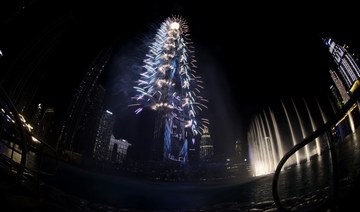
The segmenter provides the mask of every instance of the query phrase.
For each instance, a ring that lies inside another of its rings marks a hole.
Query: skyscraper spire
[[[201,111],[207,106],[203,105],[208,101],[199,93],[203,89],[201,77],[196,75],[194,53],[188,33],[189,29],[185,20],[178,16],[173,16],[166,19],[161,25],[156,34],[153,42],[149,47],[149,51],[144,60],[144,66],[145,71],[141,74],[136,86],[134,87],[137,93],[133,98],[136,103],[131,106],[136,106],[135,114],[138,114],[144,108],[149,108],[158,112],[160,121],[160,131],[164,138],[163,149],[163,160],[174,160],[183,162],[187,161],[188,142],[195,142],[197,137],[209,123],[208,119],[201,118]]]

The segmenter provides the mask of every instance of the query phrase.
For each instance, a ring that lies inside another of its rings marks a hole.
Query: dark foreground
[[[272,194],[272,174],[260,177],[232,181],[197,183],[175,182],[158,182],[103,174],[85,170],[65,163],[60,163],[57,175],[48,177],[43,176],[39,184],[33,182],[37,179],[30,177],[20,183],[15,184],[14,175],[7,169],[0,166],[0,203],[1,211],[277,211]],[[279,192],[286,206],[293,211],[302,211],[321,204],[330,199],[329,195],[332,188],[330,181],[332,175],[329,154],[324,154],[320,157],[315,157],[309,161],[282,171],[279,186]],[[339,176],[339,183],[334,202],[334,211],[352,211],[353,208],[357,208],[360,200],[360,127],[356,132],[337,144]]]
[[[270,175],[239,184],[234,183],[228,184],[189,184],[183,183],[174,185],[170,183],[156,183],[126,179],[118,179],[118,184],[113,184],[111,176],[102,176],[104,179],[97,179],[98,185],[88,184],[88,188],[81,188],[76,183],[78,176],[74,176],[73,189],[66,188],[61,190],[47,183],[43,183],[38,187],[34,188],[26,183],[6,186],[2,185],[0,196],[0,202],[2,210],[7,211],[278,211],[272,199],[269,187],[273,176]],[[350,209],[356,208],[360,199],[359,195],[360,187],[360,176],[358,174],[350,178],[342,179],[340,188],[336,211],[350,211]],[[322,202],[328,198],[326,190],[329,188],[325,188],[321,190],[317,190],[302,196],[294,196],[286,199],[285,202],[290,202],[294,211],[301,211],[309,205],[313,205]],[[1,182],[11,181],[10,176],[2,171]],[[90,183],[94,183],[91,178],[95,176],[90,176],[84,184]],[[112,188],[106,186],[111,186],[112,183]]]

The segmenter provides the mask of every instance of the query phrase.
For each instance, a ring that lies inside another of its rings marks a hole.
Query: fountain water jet
[[[296,113],[297,117],[299,121],[302,137],[303,140],[306,136],[306,135],[302,119],[301,118],[296,105],[295,104],[294,100],[292,98],[291,100]],[[305,153],[307,161],[311,160],[310,159],[309,147],[307,144],[305,147]]]
[[[287,120],[290,130],[292,140],[294,147],[297,144],[295,136],[289,115],[287,110],[283,102],[281,101],[282,106],[284,110]],[[299,154],[297,151],[295,154],[296,160],[296,164],[299,164],[300,163]]]
[[[278,125],[275,118],[273,111],[269,108],[271,118],[273,126],[274,126],[275,136],[277,142],[278,152],[279,160],[284,156],[283,149],[281,141],[281,139],[279,131]]]
[[[317,98],[315,96],[315,100],[318,107],[320,111],[321,116],[324,124],[325,123],[327,122],[327,119],[323,111],[323,109],[322,109],[320,104]]]
[[[316,127],[310,111],[307,103],[305,99],[303,97],[303,101],[305,105],[310,121],[311,126],[313,131],[317,130],[316,129]],[[316,149],[317,155],[319,155],[320,157],[321,153],[321,150],[319,137],[318,136],[315,140],[316,145]]]
[[[265,118],[266,125],[269,133],[269,137],[265,137],[269,139],[269,144],[271,149],[273,160],[274,167],[272,168],[276,169],[276,165],[278,160],[281,160],[277,158],[275,150],[273,143],[273,139],[272,139],[273,137],[270,126],[268,119],[268,118],[265,111],[263,109],[263,114]]]
[[[288,106],[285,101],[280,101],[276,107],[268,107],[268,111],[264,109],[256,115],[251,123],[247,136],[249,147],[250,159],[255,176],[273,173],[280,159],[284,156],[284,152],[288,151],[295,145],[306,137],[317,128],[316,124],[314,120],[320,118],[324,122],[327,120],[324,111],[317,102],[319,109],[317,109],[315,104],[309,105],[303,97],[301,102],[291,98]],[[320,155],[320,140],[318,137],[315,142],[305,146],[303,151],[295,153],[295,157],[292,157],[288,160],[283,168],[288,166],[300,164],[302,160],[310,161],[312,155]],[[314,116],[313,110],[320,112],[318,116]],[[299,107],[299,102],[303,103],[302,107]],[[305,118],[307,116],[310,118]]]

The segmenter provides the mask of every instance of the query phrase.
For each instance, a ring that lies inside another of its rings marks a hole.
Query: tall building
[[[325,39],[324,40],[325,44],[327,45],[332,56],[337,66],[337,72],[343,83],[346,89],[346,91],[350,91],[355,88],[354,87],[354,86],[358,86],[358,81],[360,77],[360,69],[356,62],[349,52],[347,51],[345,47],[340,45],[338,42],[331,38],[327,38]]]
[[[101,118],[99,126],[97,130],[97,134],[94,148],[93,153],[93,158],[102,161],[106,160],[108,157],[108,152],[110,141],[112,134],[113,128],[115,121],[115,119],[113,113],[107,110],[103,113],[103,114]]]
[[[214,154],[213,145],[209,131],[208,127],[205,127],[201,136],[200,143],[200,160],[203,161],[207,161],[212,159]]]
[[[350,98],[350,97],[342,81],[337,74],[335,70],[331,69],[330,70],[330,75],[340,95],[342,100],[342,104],[345,104]]]
[[[103,49],[95,59],[83,78],[69,106],[66,117],[61,129],[58,143],[58,147],[63,152],[74,152],[88,155],[86,156],[92,157],[98,127],[102,114],[105,95],[105,90],[102,86],[98,84],[98,79],[105,68],[111,56],[111,49]]]
[[[335,87],[337,86],[331,85],[330,87],[330,91],[332,99],[332,102],[335,103],[335,106],[337,110],[341,109],[343,105],[343,100],[337,88]],[[335,108],[334,109],[335,111]]]
[[[194,56],[188,32],[188,27],[186,21],[180,17],[170,17],[165,20],[158,29],[154,41],[149,47],[149,51],[144,60],[144,72],[140,76],[135,87],[136,94],[133,98],[134,102],[132,106],[136,107],[135,113],[139,113],[145,108],[150,108],[158,113],[155,130],[155,142],[162,143],[157,145],[161,149],[163,161],[174,161],[184,163],[188,163],[188,153],[190,143],[194,141],[208,123],[207,119],[201,118],[201,112],[206,106],[204,105],[207,100],[203,98],[200,92],[203,87],[201,77],[196,76],[196,68]]]
[[[338,68],[334,71],[330,69],[330,74],[336,87],[336,91],[333,86],[331,89],[332,95],[339,110],[350,98],[352,93],[359,87],[360,83],[360,69],[357,63],[354,58],[347,50],[347,46],[340,46],[334,39],[328,38],[324,40],[325,44],[329,47],[329,50]],[[333,129],[335,130],[334,134],[337,134],[337,139],[341,140],[350,133],[355,132],[355,129],[360,125],[359,121],[359,110],[354,110],[357,106],[359,109],[360,102],[358,101],[348,112],[347,116],[343,119],[338,122]]]
[[[200,133],[199,135],[192,137],[190,141],[188,143],[188,163],[192,166],[197,166],[199,162],[200,158]]]
[[[91,94],[84,103],[84,109],[81,114],[77,114],[80,116],[80,120],[77,126],[75,126],[77,131],[74,136],[72,143],[72,151],[77,152],[75,153],[80,153],[83,157],[92,158],[97,135],[97,131],[99,126],[102,115],[103,107],[104,109],[105,89],[100,85],[95,85]]]

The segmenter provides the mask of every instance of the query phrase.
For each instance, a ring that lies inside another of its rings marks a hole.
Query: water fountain
[[[307,113],[310,119],[310,123],[312,128],[312,131],[315,131],[316,130],[316,126],[311,113],[308,105],[305,99],[303,97],[303,101],[306,108]],[[316,147],[316,151],[317,155],[320,155],[321,154],[321,150],[319,137],[318,136],[315,140]]]
[[[291,99],[293,107],[294,107],[296,114],[297,118],[299,121],[301,132],[302,138],[303,140],[306,136],[306,131],[305,133],[304,125],[299,112],[297,107],[293,99]],[[307,161],[310,159],[309,146],[310,145],[306,145],[305,148],[305,153]]]
[[[320,126],[319,124],[326,122],[326,114],[320,105],[318,98],[309,103],[302,97],[302,101],[298,101],[298,105],[292,98],[287,105],[285,101],[280,101],[280,105],[269,107],[267,112],[264,110],[255,116],[248,132],[248,138],[250,158],[253,170],[255,176],[273,173],[279,161],[290,148],[308,136]],[[289,159],[286,166],[293,165],[297,165],[304,161],[310,161],[312,156],[321,154],[321,143],[320,138],[316,138],[315,143],[311,143],[305,146],[303,150],[297,152],[294,157]],[[317,120],[321,118],[321,122]]]
[[[289,127],[291,135],[291,139],[294,146],[297,144],[297,140],[295,136],[291,120],[290,119],[288,112],[282,100],[281,103],[281,104],[284,110],[286,117]],[[296,160],[296,164],[299,164],[300,162],[299,156],[299,152],[296,152],[295,154]]]

